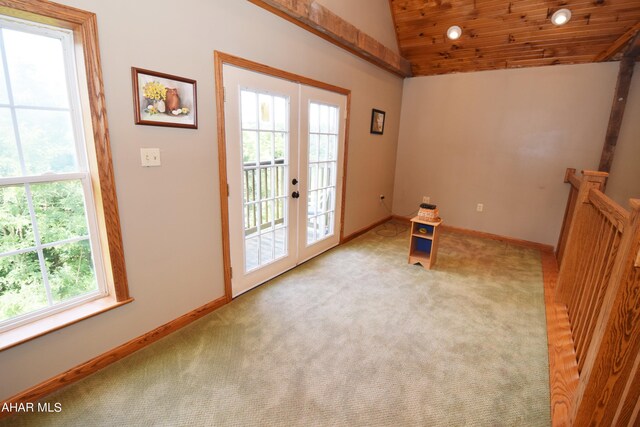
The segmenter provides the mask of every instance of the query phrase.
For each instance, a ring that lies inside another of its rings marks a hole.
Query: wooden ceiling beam
[[[635,64],[635,58],[624,56],[619,64],[619,72],[613,102],[607,131],[598,170],[605,172],[609,172],[611,168],[625,109]],[[637,36],[634,42],[638,40]]]
[[[388,71],[401,77],[412,77],[411,63],[356,27],[335,14],[314,0],[247,0],[252,3],[283,18],[364,59]]]
[[[625,46],[631,39],[637,35],[640,30],[640,21],[639,21],[621,36],[610,46],[604,51],[597,55],[594,59],[595,62],[605,61],[609,60]]]
[[[636,61],[639,59],[640,55],[640,31],[639,29],[634,37],[634,38],[630,43],[623,56],[628,58],[632,58],[636,60]]]

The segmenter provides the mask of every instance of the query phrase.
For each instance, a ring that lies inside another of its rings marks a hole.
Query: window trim
[[[89,173],[91,176],[103,263],[110,295],[10,330],[0,334],[0,351],[83,319],[127,303],[133,300],[129,294],[113,168],[109,136],[98,42],[97,19],[94,13],[55,3],[37,0],[0,0],[0,14],[25,20],[71,30],[74,36],[75,66],[80,98]]]

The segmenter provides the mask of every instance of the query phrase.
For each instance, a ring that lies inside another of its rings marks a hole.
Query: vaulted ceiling
[[[521,67],[592,62],[609,59],[634,37],[640,27],[640,0],[408,0],[389,0],[396,31],[401,56],[409,60],[414,76]],[[571,21],[562,26],[554,26],[549,18],[556,10],[567,7],[572,13]],[[462,27],[462,35],[457,41],[449,40],[446,36],[447,29],[454,25]]]

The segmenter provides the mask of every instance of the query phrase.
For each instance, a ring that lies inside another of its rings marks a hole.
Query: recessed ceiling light
[[[552,15],[551,20],[553,24],[558,26],[566,24],[571,18],[571,11],[568,9],[562,9],[558,10]]]
[[[447,31],[447,37],[452,40],[456,40],[460,37],[462,33],[462,29],[458,26],[451,26]]]

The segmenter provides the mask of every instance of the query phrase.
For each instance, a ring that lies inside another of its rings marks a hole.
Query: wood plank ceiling
[[[640,0],[442,0],[389,0],[401,55],[410,61],[414,76],[546,65],[586,63],[607,59],[615,50],[616,44],[624,46],[640,27]],[[573,14],[571,20],[563,26],[554,26],[549,19],[553,13],[562,8],[569,8]],[[463,31],[462,36],[455,42],[446,37],[447,28],[454,25],[460,26]]]

